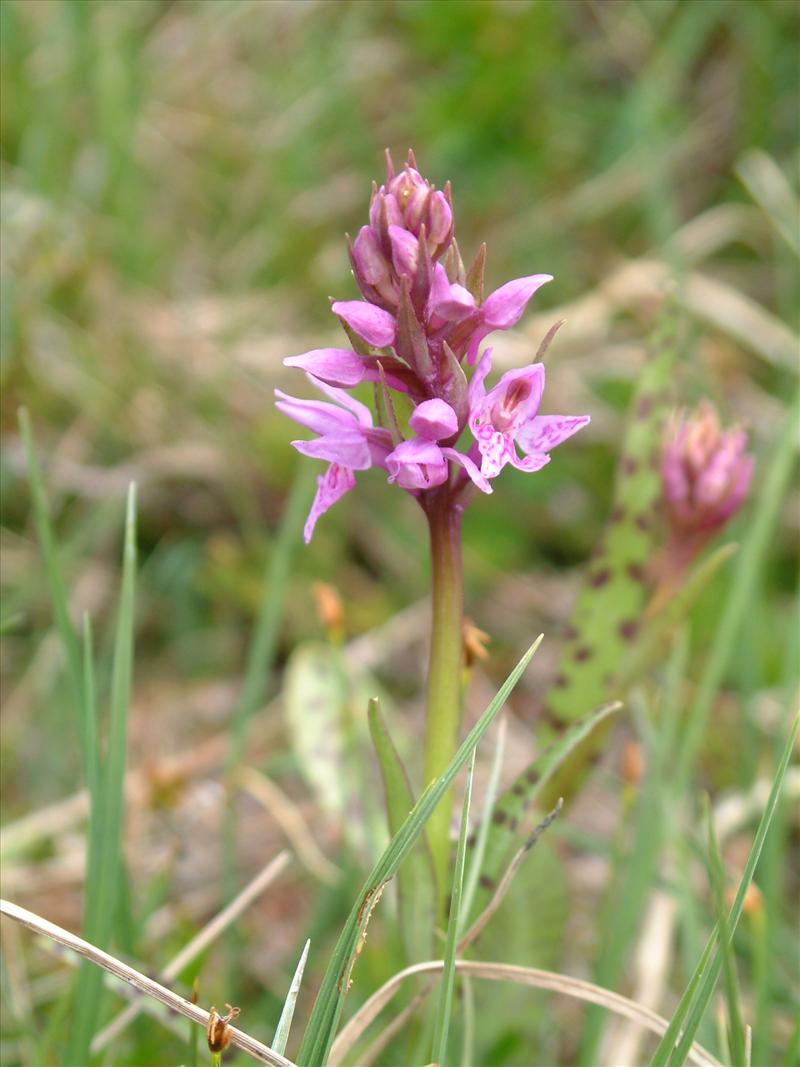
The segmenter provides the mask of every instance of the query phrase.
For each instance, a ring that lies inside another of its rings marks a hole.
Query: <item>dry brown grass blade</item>
[[[285,868],[290,860],[290,854],[284,850],[276,855],[236,897],[189,941],[162,971],[160,977],[166,982],[174,980],[188,964],[206,948],[260,896]],[[127,1027],[143,1010],[140,1000],[128,1006],[121,1012],[101,1031],[96,1034],[91,1047],[92,1054],[98,1054]]]
[[[502,981],[558,993],[600,1006],[619,1015],[636,1021],[656,1034],[661,1035],[666,1031],[668,1024],[660,1015],[620,995],[588,982],[545,970],[491,962],[457,960],[455,966],[459,974],[494,981]],[[347,1023],[338,1036],[333,1047],[328,1067],[337,1067],[365,1030],[396,994],[405,979],[420,974],[441,974],[444,961],[436,960],[411,966],[396,974],[374,993]],[[689,1051],[689,1061],[700,1067],[723,1067],[715,1058],[695,1042]]]
[[[0,913],[73,951],[149,996],[206,1029],[210,1013],[185,999],[164,986],[72,933],[25,909],[3,899],[0,903]],[[276,1067],[297,1067],[292,1062],[237,1028],[230,1027],[231,1044],[260,1062]]]
[[[327,885],[333,885],[339,880],[341,872],[325,855],[320,848],[298,806],[270,778],[251,767],[244,767],[237,776],[237,781],[241,788],[258,802],[280,826],[300,861],[311,874]]]

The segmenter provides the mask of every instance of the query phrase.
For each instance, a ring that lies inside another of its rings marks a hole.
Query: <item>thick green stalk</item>
[[[426,699],[427,711],[423,786],[442,774],[457,749],[461,714],[463,591],[463,569],[461,549],[461,509],[454,504],[448,489],[444,486],[426,508],[429,525],[432,567],[432,627]],[[452,809],[452,792],[448,791],[429,820],[428,834],[437,882],[438,912],[442,917],[448,880],[449,830]]]

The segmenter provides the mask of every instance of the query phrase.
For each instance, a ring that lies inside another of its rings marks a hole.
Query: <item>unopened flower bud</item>
[[[239,1016],[240,1008],[226,1004],[227,1013],[221,1017],[214,1006],[210,1010],[207,1028],[207,1038],[209,1050],[213,1053],[218,1054],[222,1052],[229,1046],[231,1039],[231,1029],[228,1024]]]
[[[746,454],[747,436],[743,429],[737,428],[723,432],[716,412],[710,403],[704,400],[694,414],[673,424],[668,433],[662,459],[661,471],[664,503],[673,539],[699,547],[739,510],[747,496],[753,473],[753,457]]]

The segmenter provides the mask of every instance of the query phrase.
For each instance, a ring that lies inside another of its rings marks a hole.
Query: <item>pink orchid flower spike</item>
[[[590,416],[539,416],[538,411],[545,386],[545,371],[543,363],[535,363],[523,369],[507,372],[491,390],[486,391],[485,380],[491,369],[491,350],[486,350],[477,367],[469,387],[469,424],[481,457],[481,473],[487,478],[494,478],[509,463],[518,469],[529,472],[538,470],[549,462],[549,451],[589,423]],[[517,445],[526,454],[523,459],[517,453]]]

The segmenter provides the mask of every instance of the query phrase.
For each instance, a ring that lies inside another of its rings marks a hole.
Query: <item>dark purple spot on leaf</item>
[[[593,653],[591,647],[584,645],[577,648],[574,653],[574,659],[578,662],[584,662],[591,658]]]
[[[628,456],[624,456],[621,461],[621,470],[624,476],[631,476],[636,473],[638,466],[637,461],[632,457]]]
[[[624,520],[625,516],[625,509],[620,505],[616,505],[612,510],[609,516],[609,523],[618,523]]]
[[[645,419],[649,417],[654,407],[655,399],[652,394],[645,394],[640,398],[636,412],[637,417],[641,419]]]
[[[626,620],[621,622],[618,628],[618,631],[621,637],[625,640],[632,640],[636,635],[639,628],[639,624],[637,620]]]
[[[645,567],[641,564],[633,562],[627,565],[627,574],[633,581],[643,583],[647,581],[647,572]]]
[[[569,683],[567,677],[563,674],[559,673],[553,681],[553,687],[556,688],[562,689],[567,687]]]
[[[593,587],[600,587],[607,583],[611,577],[612,572],[610,568],[606,567],[592,573],[589,577],[589,584]]]

